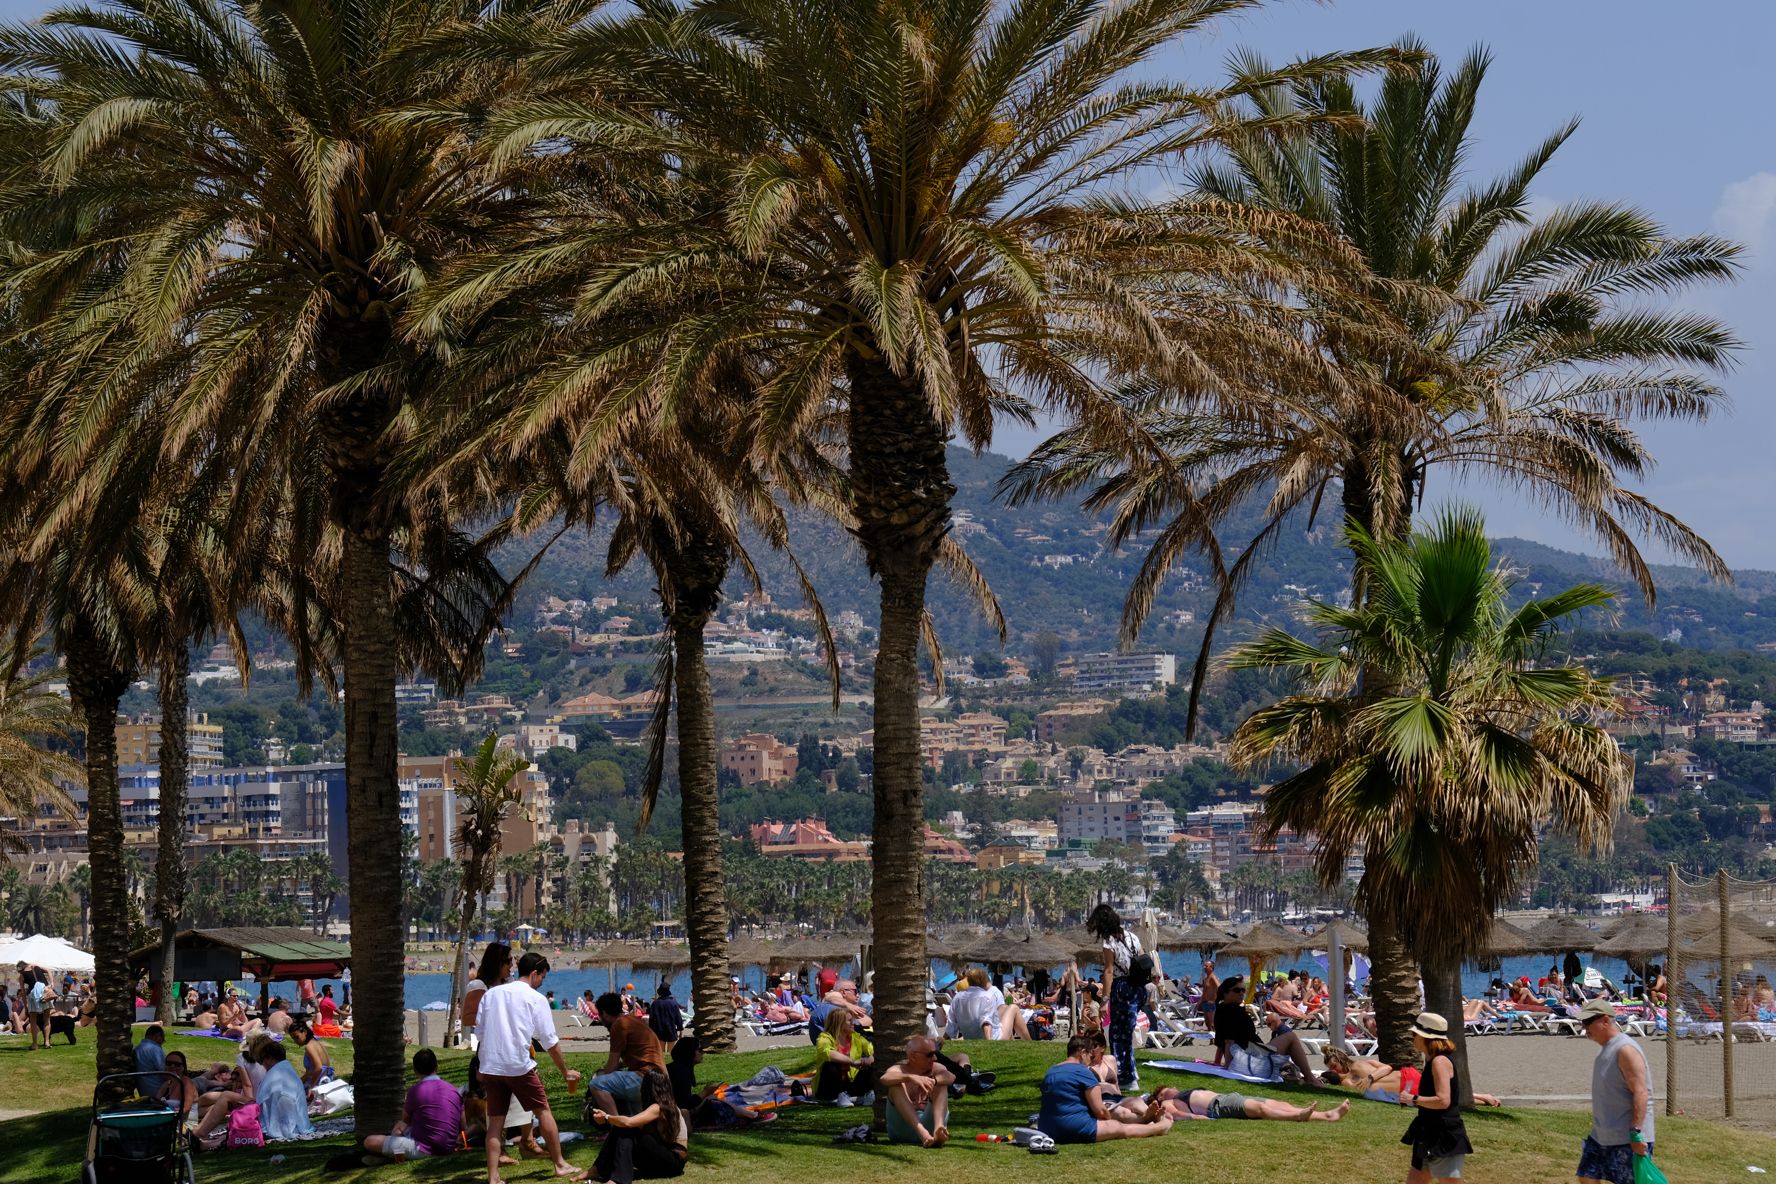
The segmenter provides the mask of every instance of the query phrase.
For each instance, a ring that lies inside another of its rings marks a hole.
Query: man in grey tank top
[[[1593,1127],[1584,1142],[1576,1174],[1582,1184],[1633,1184],[1635,1156],[1653,1154],[1654,1124],[1649,1076],[1643,1051],[1616,1023],[1614,1008],[1608,1000],[1599,997],[1584,1004],[1578,1017],[1587,1037],[1602,1047],[1593,1065],[1592,1083]]]

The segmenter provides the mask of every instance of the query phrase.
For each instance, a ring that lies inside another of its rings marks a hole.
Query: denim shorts
[[[619,1069],[591,1077],[587,1083],[588,1090],[600,1090],[609,1094],[614,1098],[638,1105],[640,1098],[641,1075],[637,1072]]]

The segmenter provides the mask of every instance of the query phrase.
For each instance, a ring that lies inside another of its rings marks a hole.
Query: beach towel
[[[775,1066],[767,1066],[745,1082],[720,1084],[716,1087],[712,1096],[718,1100],[755,1109],[768,1110],[811,1099],[814,1079],[812,1075],[787,1075]]]
[[[1278,1084],[1283,1081],[1280,1073],[1265,1077],[1247,1075],[1216,1065],[1211,1062],[1196,1060],[1148,1060],[1141,1062],[1143,1068],[1153,1068],[1206,1075],[1255,1084]]]

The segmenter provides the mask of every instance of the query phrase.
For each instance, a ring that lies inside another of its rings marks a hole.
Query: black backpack
[[[1131,958],[1129,968],[1126,976],[1131,985],[1139,989],[1144,989],[1155,978],[1155,965],[1152,955],[1144,951]]]

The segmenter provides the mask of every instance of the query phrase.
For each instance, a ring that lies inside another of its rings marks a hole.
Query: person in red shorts
[[[518,960],[516,978],[489,989],[481,998],[476,1020],[479,1037],[479,1069],[489,1114],[505,1114],[513,1096],[537,1117],[557,1178],[583,1180],[588,1174],[574,1169],[562,1156],[559,1132],[530,1052],[533,1042],[547,1051],[570,1085],[580,1080],[579,1072],[566,1066],[547,1001],[538,990],[549,971],[548,961],[537,953],[528,953]],[[490,1124],[485,1138],[489,1184],[502,1184],[499,1169],[501,1150],[500,1128]]]

